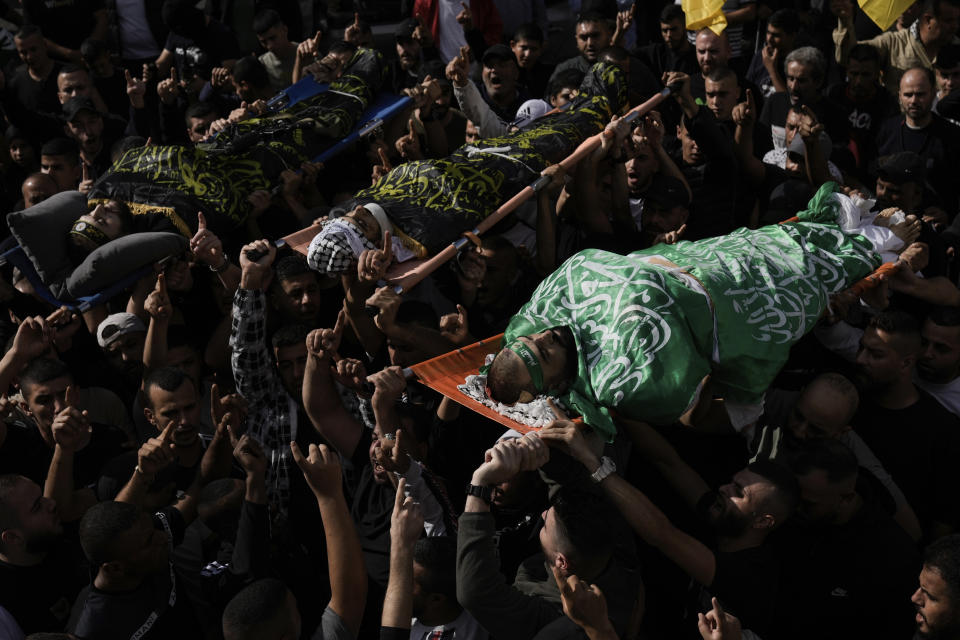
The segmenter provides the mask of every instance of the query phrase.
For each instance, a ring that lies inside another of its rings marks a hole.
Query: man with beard
[[[917,610],[915,640],[960,640],[960,536],[952,535],[938,539],[927,547],[923,555],[923,566],[919,578],[919,587],[913,595],[911,599]]]
[[[894,518],[912,538],[919,539],[921,535],[920,526],[902,491],[874,454],[849,424],[859,406],[859,394],[851,381],[839,373],[825,373],[816,377],[799,393],[771,389],[766,395],[764,415],[748,436],[753,438],[748,444],[754,459],[774,459],[789,464],[808,445],[825,439],[840,442],[854,454],[858,465],[873,476],[889,493],[895,504]]]
[[[775,92],[764,104],[758,121],[770,131],[770,139],[775,150],[786,147],[786,122],[791,106],[807,106],[816,114],[818,121],[822,123],[835,144],[845,144],[847,127],[844,113],[830,100],[823,95],[820,90],[827,73],[826,59],[818,49],[807,46],[793,50],[785,58],[784,67],[787,92]]]
[[[172,441],[177,455],[176,478],[177,488],[181,490],[188,488],[196,473],[205,448],[199,434],[200,416],[201,409],[197,390],[192,379],[180,369],[169,367],[163,367],[150,373],[144,380],[143,394],[145,398],[144,416],[156,430],[155,438],[173,424]]]
[[[653,466],[679,494],[684,503],[703,518],[713,532],[713,540],[708,544],[677,528],[647,496],[613,471],[610,458],[599,459],[580,430],[573,422],[558,420],[539,431],[540,438],[568,453],[579,461],[640,537],[668,557],[696,582],[692,595],[698,611],[710,610],[711,595],[720,601],[724,609],[736,615],[746,627],[762,636],[768,631],[778,583],[778,572],[772,547],[766,543],[768,536],[785,522],[797,505],[798,491],[796,480],[786,468],[772,461],[754,462],[735,474],[729,482],[713,492],[698,473],[688,466],[669,443],[648,424],[631,421],[625,425],[645,461]]]
[[[111,366],[119,376],[124,386],[139,384],[143,371],[143,351],[146,338],[147,327],[140,318],[131,313],[121,312],[110,315],[99,324],[97,330],[98,345],[103,349]]]
[[[860,348],[856,358],[857,380],[861,390],[861,405],[850,423],[900,486],[917,515],[924,533],[927,537],[950,532],[956,525],[958,507],[955,489],[958,483],[956,460],[960,452],[960,421],[927,393],[917,388],[913,381],[921,347],[919,324],[913,317],[902,311],[885,311],[872,318],[860,341]]]
[[[939,306],[933,309],[927,316],[921,329],[922,351],[918,361],[916,382],[917,386],[931,395],[954,415],[960,415],[960,310],[954,307]]]
[[[424,62],[437,59],[438,54],[434,46],[425,44],[424,38],[429,39],[429,31],[423,28],[416,19],[411,18],[400,23],[395,33],[395,47],[397,59],[393,65],[392,91],[399,94],[405,89],[414,88],[419,82],[420,72],[423,66]]]
[[[786,639],[875,637],[906,638],[910,627],[907,597],[913,587],[919,555],[913,542],[877,503],[866,484],[858,483],[858,465],[855,455],[837,440],[821,439],[805,443],[790,464],[800,486],[800,502],[795,515],[782,530],[777,542],[782,569],[777,611],[779,636]],[[797,610],[806,612],[798,617]]]
[[[881,75],[881,63],[879,54],[874,47],[864,44],[858,44],[850,52],[845,82],[836,83],[827,90],[827,97],[835,103],[846,115],[851,142],[855,145],[854,159],[858,177],[866,181],[869,165],[877,156],[876,137],[884,121],[897,113],[897,104],[893,97],[885,90],[880,81]]]
[[[957,164],[960,141],[960,129],[933,111],[935,82],[932,71],[923,67],[914,67],[905,72],[900,81],[899,101],[902,114],[886,119],[877,135],[877,148],[880,156],[909,150],[922,157],[928,171],[927,178],[942,206],[948,212],[957,211],[958,195],[954,170]]]
[[[89,97],[77,96],[69,99],[63,106],[63,113],[66,124],[64,130],[67,135],[78,142],[82,163],[88,167],[91,179],[102,175],[111,165],[111,147],[123,134],[122,125],[107,126],[108,122],[112,125],[114,120],[106,121]]]
[[[0,605],[12,614],[25,634],[64,628],[74,599],[87,582],[87,569],[79,560],[76,550],[63,539],[63,529],[55,500],[45,497],[40,486],[28,478],[14,474],[0,475]]]
[[[686,37],[685,26],[685,18],[682,8],[675,4],[669,4],[663,7],[659,17],[659,29],[662,42],[656,42],[643,46],[636,51],[636,55],[647,65],[656,77],[660,77],[668,71],[679,71],[690,74],[694,74],[698,72],[697,60],[694,47]]]

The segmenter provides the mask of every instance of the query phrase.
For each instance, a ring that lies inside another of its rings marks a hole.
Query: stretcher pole
[[[551,180],[550,176],[541,176],[504,203],[495,211],[482,220],[475,228],[417,267],[389,283],[397,294],[401,294],[415,286],[442,265],[451,259],[470,242],[468,235],[479,236],[491,228],[534,195],[548,186]],[[593,152],[601,143],[601,136],[613,137],[613,132],[605,130],[585,140],[566,158],[559,163],[565,171],[570,171],[579,161]],[[656,107],[673,92],[667,87],[623,116],[627,122],[631,122],[643,116]]]

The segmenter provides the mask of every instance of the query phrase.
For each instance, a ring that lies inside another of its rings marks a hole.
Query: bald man
[[[27,177],[22,184],[21,191],[24,209],[31,207],[39,203],[60,191],[56,181],[47,173],[36,172]]]

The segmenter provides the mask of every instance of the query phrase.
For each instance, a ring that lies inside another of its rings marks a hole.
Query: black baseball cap
[[[897,184],[913,182],[923,183],[926,177],[926,166],[923,158],[914,152],[906,151],[888,155],[880,159],[877,170],[879,178]]]
[[[72,122],[77,115],[82,111],[90,111],[96,114],[101,115],[99,111],[94,104],[91,98],[84,96],[74,96],[67,101],[62,107],[64,117],[67,122]]]
[[[489,66],[488,62],[492,63],[496,61],[510,60],[516,63],[516,58],[512,50],[506,44],[496,44],[489,47],[484,51],[481,62],[484,66]]]
[[[650,185],[644,194],[644,201],[658,204],[667,208],[682,207],[687,208],[690,204],[690,198],[689,193],[684,183],[675,177],[658,173],[654,175]]]
[[[416,29],[418,28],[419,24],[417,20],[413,18],[409,18],[401,22],[400,22],[395,31],[395,39],[398,41],[406,41],[411,40]]]

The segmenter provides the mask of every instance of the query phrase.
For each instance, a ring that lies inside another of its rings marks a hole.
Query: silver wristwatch
[[[599,467],[589,476],[594,483],[600,483],[608,476],[616,471],[616,466],[613,460],[607,456],[602,456]]]

